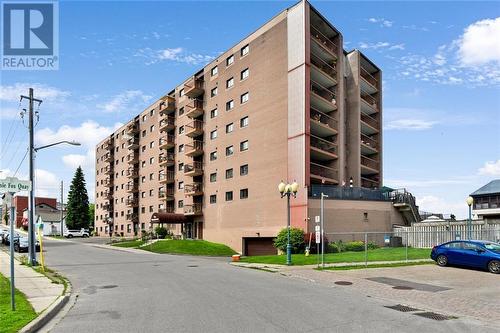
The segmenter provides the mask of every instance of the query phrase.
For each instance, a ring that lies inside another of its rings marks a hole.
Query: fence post
[[[368,238],[367,240],[367,234],[365,231],[365,238],[364,236],[365,242],[364,241],[365,245],[364,243],[365,247],[365,267],[367,267],[368,257],[367,259],[368,244],[367,246],[368,240],[367,242]]]
[[[408,262],[408,240],[409,232],[410,231],[406,230],[406,235],[405,250],[405,254],[406,262]]]

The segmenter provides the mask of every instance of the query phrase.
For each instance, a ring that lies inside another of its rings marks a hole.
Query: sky
[[[29,134],[19,115],[27,102],[19,103],[19,94],[27,94],[29,86],[35,88],[35,97],[43,99],[35,132],[35,147],[61,140],[74,140],[83,144],[79,147],[61,145],[40,151],[35,159],[37,195],[58,196],[61,179],[66,185],[65,196],[77,165],[84,169],[90,197],[94,200],[94,154],[95,144],[218,55],[252,32],[279,12],[294,4],[288,1],[142,2],[61,1],[59,5],[60,34],[59,38],[60,62],[58,71],[2,71],[0,82],[1,129],[0,142],[0,177],[15,175],[27,179],[28,165],[25,155]],[[500,4],[496,2],[371,2],[310,1],[342,34],[346,50],[359,49],[383,70],[383,184],[396,188],[408,188],[416,197],[421,210],[465,217],[467,212],[466,198],[470,193],[492,180],[500,178]]]

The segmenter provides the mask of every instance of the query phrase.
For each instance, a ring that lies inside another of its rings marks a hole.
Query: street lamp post
[[[299,185],[295,181],[291,184],[285,184],[282,180],[278,186],[278,189],[280,193],[282,198],[286,196],[287,198],[287,249],[286,247],[287,252],[286,265],[292,265],[291,255],[290,232],[291,225],[290,216],[290,196],[296,197],[296,194],[298,190]]]
[[[467,236],[469,240],[472,238],[472,219],[471,208],[474,200],[470,195],[466,200],[469,210],[468,213],[469,213],[468,218],[467,231]]]

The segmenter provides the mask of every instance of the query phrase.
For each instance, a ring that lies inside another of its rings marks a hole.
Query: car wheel
[[[442,267],[446,266],[448,262],[448,260],[446,256],[444,255],[439,255],[436,259],[437,264]]]
[[[493,260],[488,263],[488,269],[491,273],[498,274],[500,273],[500,261],[496,260]]]
[[[70,234],[66,237],[70,238],[73,238],[73,235]]]
[[[14,245],[14,251],[16,252],[20,252],[20,250],[19,245],[15,244],[17,245]]]

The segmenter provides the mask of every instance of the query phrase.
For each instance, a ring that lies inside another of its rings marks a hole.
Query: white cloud
[[[470,184],[473,178],[463,177],[457,177],[450,179],[437,179],[425,180],[419,179],[421,180],[411,179],[385,179],[383,182],[389,186],[411,188],[431,188],[447,186],[453,185]]]
[[[44,84],[34,83],[16,83],[13,85],[4,85],[0,86],[0,101],[18,102],[20,98],[20,95],[28,95],[29,88],[33,88],[35,93],[35,97],[44,101],[44,103],[63,99],[67,98],[71,94],[69,92],[50,86]]]
[[[449,201],[439,197],[432,195],[425,195],[416,198],[418,207],[420,211],[424,211],[433,213],[454,214],[460,219],[465,217],[466,206],[465,201]]]
[[[495,19],[487,19],[476,22],[470,25],[464,30],[464,34],[458,39],[458,53],[462,64],[469,66],[484,64],[490,62],[500,62],[500,16]]]
[[[402,43],[398,44],[392,44],[388,42],[378,42],[374,43],[360,42],[359,45],[360,49],[366,49],[381,50],[385,49],[390,50],[404,50],[406,46]]]
[[[420,119],[399,119],[393,120],[388,122],[384,128],[384,129],[389,130],[424,130],[431,129],[434,125],[438,123],[437,121],[433,121]]]
[[[383,27],[388,27],[386,28],[392,27],[394,22],[383,18],[370,18],[369,17],[368,22],[373,23],[380,23],[380,26]]]
[[[124,111],[131,108],[136,109],[140,108],[140,106],[150,101],[152,96],[146,94],[139,90],[129,90],[122,93],[118,94],[113,97],[107,102],[98,104],[97,107],[107,112],[117,112]]]
[[[35,169],[35,195],[37,196],[50,197],[54,197],[58,198],[60,190],[60,179],[56,175],[49,171],[42,169]]]
[[[496,161],[489,161],[485,163],[483,167],[480,168],[478,172],[481,175],[500,176],[500,159]]]
[[[193,65],[204,64],[209,62],[215,58],[214,56],[210,55],[205,55],[186,51],[183,47],[177,47],[175,48],[167,48],[158,50],[154,50],[150,48],[145,48],[138,50],[135,56],[138,57],[142,57],[147,59],[146,65],[151,65],[160,62],[165,61],[169,61],[188,64]]]
[[[86,155],[78,154],[70,154],[62,156],[63,163],[72,169],[76,169],[79,166],[86,170],[93,171],[95,163],[95,149],[88,149]]]

